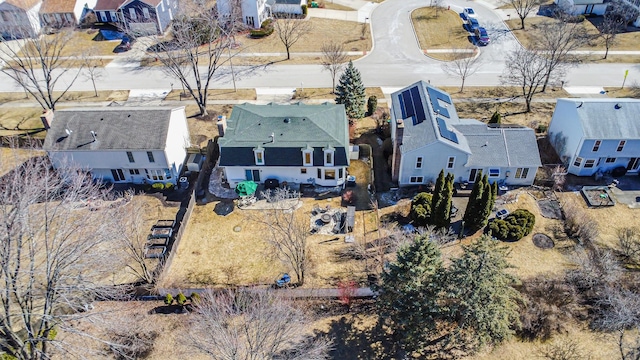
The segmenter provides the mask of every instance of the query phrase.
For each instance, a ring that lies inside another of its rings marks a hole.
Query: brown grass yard
[[[36,131],[43,130],[43,125],[40,116],[42,113],[42,109],[38,107],[30,107],[28,108],[3,108],[0,117],[0,136],[17,135],[30,133]],[[43,138],[46,134],[44,131],[37,134],[33,134],[34,137]]]
[[[128,98],[129,90],[118,90],[114,91],[108,90],[103,91],[98,91],[98,98],[93,91],[67,91],[58,104],[62,106],[64,101],[96,102],[103,101],[126,101]],[[0,103],[19,102],[33,102],[34,106],[40,106],[35,101],[31,95],[26,96],[24,92],[0,92]],[[59,96],[59,92],[54,92],[54,96]]]
[[[515,124],[530,127],[535,129],[539,125],[549,125],[555,108],[555,100],[548,102],[535,102],[531,104],[532,111],[529,113],[523,113],[525,107],[525,103],[517,103],[509,102],[505,103],[485,102],[456,102],[456,109],[460,118],[471,118],[486,122],[489,120],[495,111],[499,111],[502,116],[502,123],[509,124]]]
[[[256,100],[256,94],[255,89],[237,89],[237,91],[230,89],[209,89],[207,98],[210,100]],[[181,88],[174,88],[164,99],[165,101],[176,100],[191,100],[192,98],[187,91],[181,99],[180,94],[183,92]]]
[[[331,88],[297,88],[295,92],[296,98],[307,99],[322,99],[335,100],[335,94],[333,94]],[[379,101],[384,98],[384,94],[380,87],[369,87],[365,89],[365,95],[367,100],[371,96],[376,96]],[[339,80],[339,75],[336,78],[336,86]]]
[[[29,159],[35,157],[44,155],[44,152],[36,150],[26,149],[13,149],[5,147],[0,147],[0,176],[4,175]]]
[[[354,9],[354,8],[339,4],[335,3],[331,0],[328,0],[324,1],[319,1],[319,7],[321,8],[334,10],[347,11],[353,11],[357,9]]]
[[[629,84],[622,89],[619,87],[606,87],[604,88],[607,93],[608,97],[623,98],[627,97],[632,98],[640,98],[640,86],[636,85]]]
[[[84,53],[89,54],[92,56],[109,56],[114,55],[113,50],[120,44],[120,40],[106,41],[95,41],[93,40],[98,33],[97,30],[87,29],[89,30],[80,30],[74,31],[69,40],[64,46],[64,48],[60,55],[64,57],[69,56],[79,56]],[[45,37],[52,38],[59,35],[42,35]],[[23,55],[22,50],[18,55]]]
[[[435,16],[435,9],[431,7],[418,8],[412,12],[411,17],[415,32],[417,36],[421,50],[438,49],[461,49],[474,48],[468,39],[469,33],[462,27],[463,23],[458,13],[452,10],[439,10],[438,17]],[[444,60],[448,59],[448,54],[429,53],[429,56]]]

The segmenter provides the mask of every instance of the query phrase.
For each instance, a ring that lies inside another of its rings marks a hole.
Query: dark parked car
[[[114,53],[120,53],[125,52],[130,50],[131,48],[132,43],[134,40],[128,36],[127,37],[126,35],[122,37],[122,40],[120,44],[114,49]]]
[[[483,46],[489,45],[490,39],[487,32],[485,28],[481,27],[479,27],[474,30],[474,32],[477,40],[477,44]]]
[[[476,29],[480,27],[478,20],[474,18],[467,18],[467,22],[468,28],[470,32],[474,32],[475,30]]]

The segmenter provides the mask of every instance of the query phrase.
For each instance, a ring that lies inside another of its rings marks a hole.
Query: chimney
[[[50,110],[45,110],[40,117],[42,122],[45,129],[45,130],[49,130],[51,126],[54,116],[53,110],[49,109]]]
[[[397,183],[399,179],[400,164],[401,156],[401,147],[403,140],[404,127],[404,123],[402,119],[397,119],[395,123],[396,128],[395,133],[395,137],[393,140],[392,168],[392,181]]]
[[[219,134],[220,137],[224,137],[225,131],[226,133],[227,125],[226,116],[224,116],[220,115],[219,117],[218,115],[217,127]]]

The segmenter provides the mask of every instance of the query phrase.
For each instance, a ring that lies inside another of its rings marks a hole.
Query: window
[[[68,22],[73,22],[74,19],[73,18],[72,14],[69,13],[65,13],[65,17]]]
[[[523,179],[527,178],[529,168],[517,168],[515,175],[515,178],[518,179]]]
[[[499,177],[500,173],[500,169],[494,169],[490,168],[489,171],[489,177]]]
[[[255,164],[258,165],[263,165],[265,164],[264,159],[264,149],[260,148],[256,149],[254,149],[254,154]]]
[[[300,171],[301,174],[305,174],[307,173],[307,169],[305,168],[301,168]]]
[[[143,8],[142,10],[144,18],[149,20],[150,16],[148,8]]]
[[[116,12],[114,11],[110,11],[110,16],[113,22],[114,20],[114,22],[118,21],[118,17]]]
[[[625,140],[621,140],[619,143],[619,144],[616,151],[621,152],[623,150],[626,143],[626,141]]]
[[[605,163],[614,163],[616,162],[616,158],[606,158]]]
[[[448,160],[447,165],[447,169],[453,169],[454,167],[455,161],[455,157],[449,157]]]
[[[111,169],[112,176],[114,181],[118,182],[119,181],[123,181],[125,180],[124,173],[122,169]]]
[[[129,12],[130,18],[134,20],[137,19],[137,16],[135,8],[129,8]]]
[[[335,178],[335,170],[325,170],[325,180],[334,180]]]
[[[54,15],[56,22],[60,23],[62,20],[61,15],[59,13],[55,13]]]
[[[423,158],[421,157],[417,157],[416,162],[416,169],[421,169],[422,167]]]
[[[140,173],[139,169],[129,169],[130,176],[131,175],[139,175]]]
[[[338,171],[338,178],[341,179],[343,178],[343,170],[341,167]]]
[[[592,149],[593,152],[597,152],[598,151],[601,144],[601,140],[596,140]]]
[[[330,166],[334,165],[334,150],[332,149],[325,149],[324,152],[325,162],[325,166]]]
[[[254,17],[248,16],[246,16],[245,19],[245,23],[250,26],[254,26]]]
[[[317,178],[320,179],[322,178],[322,171],[321,169],[317,169]]]
[[[166,175],[170,175],[166,178],[169,179],[171,175],[168,173],[168,169],[163,170],[159,169],[153,169],[151,170],[144,170],[147,174],[147,178],[151,178],[153,180],[164,180],[165,176]]]
[[[129,161],[130,163],[134,163],[135,162],[134,159],[132,152],[127,151],[126,153]]]
[[[587,159],[585,163],[584,168],[593,168],[594,164],[595,164],[595,160],[593,159]]]
[[[108,21],[107,17],[106,12],[98,12],[100,13],[100,17],[102,21],[102,22],[106,22]]]
[[[306,166],[313,166],[312,159],[312,151],[314,150],[309,149],[307,150],[303,150],[303,165]]]
[[[582,163],[582,160],[584,160],[580,157],[576,157],[575,162],[574,160],[573,166],[578,167],[580,167]]]
[[[149,162],[154,163],[155,161],[154,156],[152,152],[148,151],[147,154]]]
[[[415,177],[410,177],[410,183],[422,183],[423,181],[423,177],[419,176],[420,177],[413,176]]]
[[[43,14],[43,18],[45,23],[50,23],[49,14]],[[0,23],[4,21],[1,16],[0,19]]]

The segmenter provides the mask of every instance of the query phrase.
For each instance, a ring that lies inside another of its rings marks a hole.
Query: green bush
[[[413,199],[411,204],[410,217],[414,221],[414,226],[418,227],[422,226],[426,226],[430,218],[431,214],[431,210],[432,195],[425,192],[421,192],[416,195]]]
[[[377,108],[377,97],[374,95],[373,95],[369,97],[367,103],[367,112],[368,116],[370,116],[374,114]]]
[[[165,187],[163,183],[153,183],[152,186],[153,189],[158,190],[163,190]]]
[[[547,125],[543,124],[539,124],[537,128],[537,132],[540,133],[545,133],[547,131],[548,127]]]
[[[267,19],[261,24],[261,28],[259,29],[252,29],[250,32],[250,36],[254,38],[258,38],[265,37],[270,35],[274,32],[274,28],[272,23],[273,19]]]
[[[178,305],[183,306],[185,305],[187,300],[186,296],[182,293],[180,293],[176,295],[176,301]]]
[[[167,305],[172,305],[173,301],[174,301],[173,296],[171,294],[167,294],[164,300],[164,303]]]
[[[512,240],[516,241],[531,233],[532,230],[535,223],[535,216],[527,210],[523,209],[518,209],[507,216],[504,220],[498,219],[495,220],[489,224],[488,229],[493,237],[502,240]]]
[[[306,16],[308,12],[308,6],[304,4],[301,7],[302,11],[302,13],[306,18]]]
[[[497,111],[495,112],[494,112],[489,122],[489,124],[501,124],[501,114]]]
[[[170,182],[166,183],[165,182],[164,187],[165,189],[170,190],[174,188],[174,184]]]
[[[201,298],[199,294],[194,292],[192,293],[191,294],[189,298],[190,300],[193,304],[198,304],[200,302]]]

